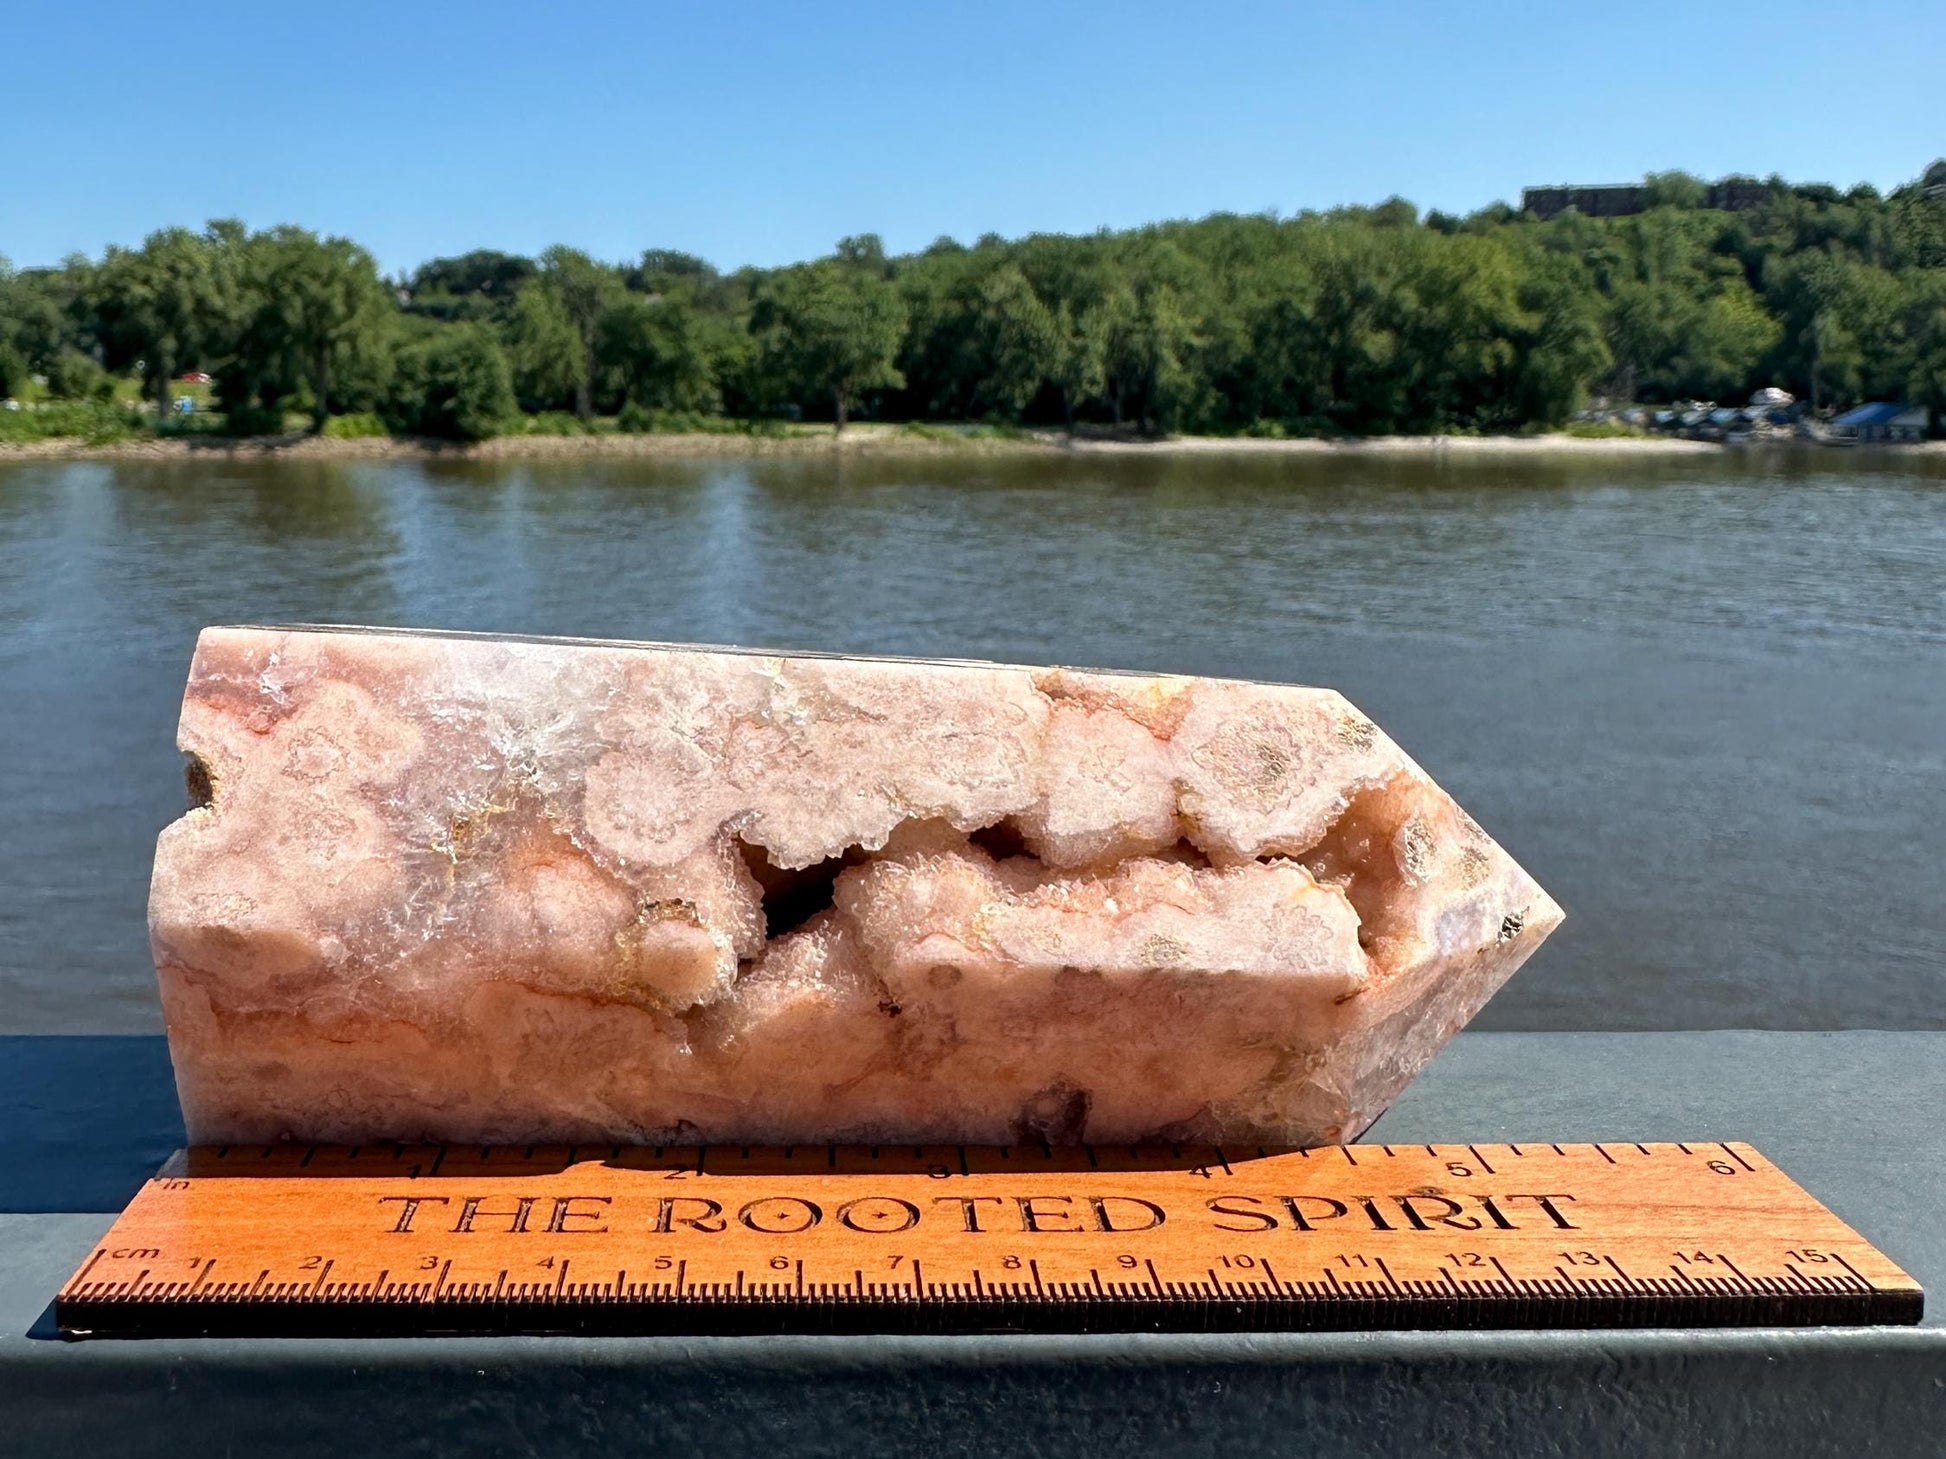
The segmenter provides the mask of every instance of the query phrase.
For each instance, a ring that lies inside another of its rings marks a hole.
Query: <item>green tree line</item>
[[[1405,200],[1287,217],[1230,214],[1090,235],[940,240],[919,253],[891,257],[871,234],[842,241],[831,256],[789,267],[721,272],[694,256],[659,249],[617,264],[560,244],[532,258],[484,250],[431,262],[391,280],[357,243],[288,226],[253,232],[233,221],[157,231],[140,244],[42,269],[0,268],[0,396],[38,377],[56,398],[105,399],[135,372],[163,414],[184,371],[207,371],[229,430],[280,430],[287,415],[377,417],[390,430],[467,440],[522,427],[522,416],[616,417],[626,430],[719,417],[976,421],[1114,426],[1148,432],[1339,434],[1510,430],[1562,423],[1594,392],[1640,401],[1735,399],[1777,384],[1821,406],[1903,397],[1946,416],[1946,201],[1916,183],[1890,193],[1771,181],[1759,206],[1735,212],[1707,209],[1699,180],[1667,173],[1647,179],[1650,208],[1631,217],[1534,219],[1500,203],[1465,217],[1420,212]]]

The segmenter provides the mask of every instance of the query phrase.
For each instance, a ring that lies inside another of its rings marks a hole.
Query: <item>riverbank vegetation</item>
[[[0,440],[164,434],[404,434],[459,440],[542,431],[782,431],[804,421],[976,422],[1001,431],[1031,425],[1274,437],[1513,432],[1559,427],[1596,391],[1626,400],[1741,399],[1777,384],[1819,407],[1903,397],[1946,419],[1946,200],[1915,183],[1888,194],[1771,182],[1756,207],[1715,211],[1697,179],[1669,173],[1649,178],[1650,208],[1631,217],[1534,219],[1500,203],[1466,217],[1421,213],[1404,200],[1291,217],[1226,215],[1093,235],[938,241],[920,253],[890,257],[872,235],[843,240],[831,257],[789,267],[722,272],[689,255],[654,248],[630,263],[601,262],[563,244],[532,258],[484,250],[431,262],[390,280],[358,244],[288,226],[253,232],[233,220],[159,231],[137,246],[41,269],[0,269],[0,395],[26,404],[0,414]]]

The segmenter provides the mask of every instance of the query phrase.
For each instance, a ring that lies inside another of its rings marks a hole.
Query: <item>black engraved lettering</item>
[[[473,1234],[475,1219],[508,1220],[508,1234],[521,1234],[526,1232],[535,1197],[518,1197],[512,1210],[481,1209],[488,1197],[466,1197],[453,1229],[455,1234]]]
[[[398,1202],[402,1205],[396,1222],[391,1229],[391,1234],[411,1234],[413,1221],[421,1205],[430,1202],[445,1204],[450,1203],[449,1198],[424,1196],[385,1196],[377,1198],[382,1206],[385,1202]]]
[[[1572,1194],[1560,1193],[1525,1193],[1506,1196],[1508,1201],[1530,1200],[1535,1202],[1551,1219],[1558,1229],[1579,1229],[1558,1210],[1553,1203],[1557,1201],[1574,1202],[1576,1198]]]
[[[575,1202],[590,1202],[605,1206],[611,1203],[611,1198],[606,1196],[564,1196],[554,1198],[553,1209],[545,1229],[550,1233],[567,1233],[582,1232],[592,1234],[606,1233],[606,1225],[572,1225],[571,1222],[600,1222],[607,1213],[597,1210],[578,1210],[574,1208]]]
[[[1003,1203],[1003,1198],[996,1196],[951,1196],[933,1198],[933,1204],[953,1204],[959,1207],[963,1232],[980,1233],[986,1229],[980,1225],[978,1206],[979,1202]]]
[[[1242,1202],[1259,1203],[1262,1198],[1244,1194],[1212,1198],[1206,1201],[1206,1207],[1215,1215],[1232,1217],[1257,1223],[1256,1225],[1232,1225],[1219,1221],[1213,1223],[1216,1229],[1233,1232],[1243,1232],[1276,1229],[1279,1223],[1274,1215],[1260,1210],[1240,1209],[1225,1202]]]
[[[749,1229],[767,1234],[794,1234],[808,1230],[818,1225],[822,1218],[822,1209],[815,1203],[797,1197],[766,1197],[746,1203],[738,1213],[738,1220]]]
[[[660,1197],[657,1217],[653,1229],[658,1233],[669,1234],[677,1224],[705,1233],[720,1233],[726,1229],[726,1223],[721,1219],[722,1206],[712,1198],[686,1197]],[[691,1210],[695,1214],[678,1214],[684,1208]]]
[[[878,1196],[866,1196],[847,1202],[838,1208],[837,1217],[840,1223],[849,1229],[868,1234],[893,1234],[909,1230],[920,1222],[921,1212],[915,1204],[899,1198]]]
[[[1503,1230],[1511,1230],[1516,1229],[1514,1223],[1505,1216],[1494,1203],[1494,1199],[1490,1196],[1479,1196],[1479,1200],[1496,1227]]]
[[[1066,1208],[1073,1198],[1060,1194],[1059,1196],[1014,1197],[1020,1214],[1024,1230],[1031,1233],[1076,1232],[1081,1227],[1070,1225],[1046,1225],[1041,1223],[1072,1219],[1074,1214],[1070,1209],[1043,1209],[1044,1203],[1057,1203]]]
[[[1425,1231],[1432,1229],[1427,1219],[1457,1229],[1472,1231],[1480,1229],[1483,1223],[1478,1216],[1462,1216],[1463,1206],[1461,1202],[1451,1197],[1429,1194],[1412,1194],[1395,1197],[1396,1202],[1414,1230]],[[1446,1209],[1442,1213],[1431,1213],[1421,1210],[1421,1204],[1437,1203]]]
[[[1281,1198],[1291,1217],[1295,1228],[1300,1231],[1310,1231],[1316,1229],[1306,1212],[1306,1203],[1325,1208],[1321,1213],[1316,1213],[1316,1219],[1325,1220],[1341,1218],[1348,1214],[1348,1208],[1345,1203],[1331,1197],[1316,1195],[1286,1196]]]
[[[1159,1205],[1140,1197],[1110,1195],[1087,1197],[1099,1231],[1110,1233],[1136,1232],[1154,1229],[1165,1223],[1167,1214]],[[1122,1224],[1116,1223],[1117,1210]],[[1109,1203],[1114,1203],[1116,1208],[1112,1211]]]

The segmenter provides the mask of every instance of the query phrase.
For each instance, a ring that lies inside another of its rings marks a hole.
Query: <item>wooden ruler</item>
[[[1364,1145],[1307,1150],[907,1147],[684,1148],[230,1147],[181,1151],[145,1186],[56,1300],[58,1324],[72,1335],[212,1334],[924,1332],[1809,1325],[1917,1322],[1924,1298],[1917,1283],[1746,1144]]]

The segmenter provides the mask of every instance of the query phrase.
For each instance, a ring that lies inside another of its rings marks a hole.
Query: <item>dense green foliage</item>
[[[143,417],[127,409],[99,403],[57,399],[52,405],[39,410],[0,411],[0,442],[13,443],[77,437],[91,444],[103,444],[133,438],[143,433],[150,423]]]
[[[1404,201],[1290,217],[1222,215],[1117,233],[937,242],[919,254],[890,258],[872,235],[844,240],[830,258],[785,268],[722,273],[688,255],[656,249],[620,266],[559,245],[532,259],[486,251],[426,263],[409,278],[387,282],[363,248],[288,226],[252,233],[233,221],[159,231],[141,245],[44,270],[0,270],[0,392],[104,405],[128,374],[165,410],[183,371],[206,370],[231,429],[280,429],[288,413],[380,420],[391,430],[474,440],[503,430],[582,428],[656,429],[728,418],[1083,423],[1162,431],[1346,434],[1510,430],[1561,424],[1595,391],[1628,400],[1744,399],[1758,386],[1779,385],[1820,406],[1903,397],[1946,415],[1946,203],[1915,184],[1890,194],[1773,182],[1753,209],[1710,211],[1697,179],[1666,173],[1649,179],[1650,210],[1631,217],[1533,219],[1499,204],[1467,218],[1420,214]]]
[[[406,432],[464,441],[482,439],[497,432],[517,412],[512,379],[506,356],[494,334],[485,326],[470,323],[426,331],[398,356],[384,419]]]

